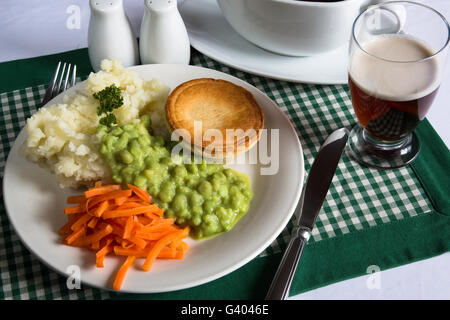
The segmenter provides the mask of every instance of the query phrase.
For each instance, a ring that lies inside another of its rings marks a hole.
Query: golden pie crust
[[[190,142],[193,147],[205,151],[212,151],[212,156],[222,155],[224,157],[240,153],[249,149],[259,140],[264,124],[264,113],[251,93],[242,87],[227,81],[208,78],[200,78],[183,83],[173,90],[168,99],[166,106],[166,118],[171,131],[179,129],[187,130],[191,138]],[[201,121],[201,141],[199,137],[200,129],[197,122],[197,132],[194,131],[194,121]],[[219,141],[219,137],[224,138]]]

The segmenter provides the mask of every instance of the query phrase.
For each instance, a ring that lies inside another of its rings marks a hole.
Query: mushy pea
[[[214,235],[231,229],[238,219],[248,211],[250,202],[253,195],[251,189],[250,182],[247,176],[218,164],[195,163],[183,164],[181,160],[173,159],[162,137],[150,135],[150,119],[146,116],[142,116],[140,121],[110,128],[102,125],[98,126],[98,132],[101,139],[100,152],[112,171],[112,178],[114,182],[124,184],[133,184],[143,189],[147,189],[159,207],[165,210],[165,217],[176,219],[176,223],[182,226],[190,225],[191,235],[198,239]]]

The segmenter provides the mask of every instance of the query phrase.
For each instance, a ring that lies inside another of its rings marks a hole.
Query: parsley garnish
[[[119,108],[123,103],[123,98],[121,93],[121,89],[112,84],[111,86],[107,87],[102,90],[98,92],[93,94],[93,97],[99,101],[99,106],[97,109],[97,113],[100,117],[102,114],[106,115],[99,120],[100,124],[110,127],[112,124],[116,124],[117,120],[115,116],[112,112],[115,109]]]
[[[110,113],[100,119],[99,122],[99,123],[108,127],[109,127],[113,124],[116,124],[117,122],[117,120],[114,114],[112,113]]]

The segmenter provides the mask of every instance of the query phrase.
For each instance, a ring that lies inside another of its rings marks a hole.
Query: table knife
[[[288,295],[291,283],[304,247],[309,239],[317,217],[330,186],[336,169],[348,139],[349,131],[345,128],[341,128],[330,134],[321,147],[316,157],[310,170],[308,178],[295,213],[294,227],[291,234],[291,238],[273,280],[266,297],[266,300],[280,300],[285,299]]]

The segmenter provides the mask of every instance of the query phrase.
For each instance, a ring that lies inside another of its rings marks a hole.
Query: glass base
[[[412,162],[417,156],[420,150],[420,146],[418,138],[414,133],[410,133],[406,138],[396,142],[381,142],[370,137],[358,123],[352,130],[350,134],[347,146],[347,152],[349,156],[361,164],[370,167],[380,169],[392,169],[402,167]]]

